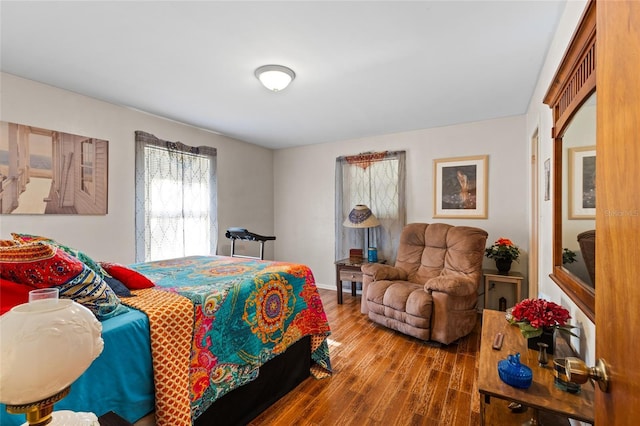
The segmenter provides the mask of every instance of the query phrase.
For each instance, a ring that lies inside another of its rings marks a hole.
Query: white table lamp
[[[0,402],[4,403],[9,414],[26,414],[27,425],[65,425],[74,426],[99,425],[94,413],[76,413],[67,410],[54,412],[53,405],[68,394],[72,383],[81,375],[102,352],[104,343],[101,337],[102,325],[89,309],[69,299],[58,299],[58,288],[32,290],[28,303],[18,305],[0,317]]]

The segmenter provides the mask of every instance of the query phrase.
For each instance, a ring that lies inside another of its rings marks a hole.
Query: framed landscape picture
[[[108,174],[108,141],[88,136],[83,136],[50,129],[15,123],[0,121],[0,214],[30,214],[103,215],[107,214]]]
[[[568,201],[569,211],[568,213],[569,219],[595,219],[596,195],[595,179],[596,173],[596,150],[595,146],[586,146],[588,147],[570,148],[568,161],[569,181]]]
[[[434,218],[487,218],[487,171],[488,155],[438,159],[434,160]]]

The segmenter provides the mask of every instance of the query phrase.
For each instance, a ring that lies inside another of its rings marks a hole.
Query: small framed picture
[[[434,218],[476,218],[480,219],[487,218],[487,171],[488,155],[475,156],[439,159],[434,160]]]
[[[596,150],[595,146],[586,146],[588,147],[570,148],[568,161],[569,183],[568,199],[569,213],[568,212],[569,219],[595,219],[596,195],[595,179],[596,175]]]
[[[550,158],[547,158],[544,163],[544,201],[549,201],[550,199]]]

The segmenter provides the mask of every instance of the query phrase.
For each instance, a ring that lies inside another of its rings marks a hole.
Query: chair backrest
[[[585,231],[577,235],[577,240],[579,244],[582,256],[585,262],[586,268],[588,272],[590,278],[592,282],[592,286],[595,287],[595,230],[588,230],[590,231]]]
[[[395,266],[408,272],[408,281],[422,284],[434,277],[441,275],[465,275],[471,278],[479,285],[482,277],[482,265],[487,236],[487,232],[480,228],[464,226],[454,226],[442,223],[413,223],[405,226],[401,234]]]

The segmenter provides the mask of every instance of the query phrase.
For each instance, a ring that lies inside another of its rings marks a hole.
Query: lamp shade
[[[275,92],[285,89],[295,78],[295,73],[291,69],[281,65],[264,65],[255,70],[255,75],[264,86],[268,89]]]
[[[351,210],[348,216],[343,223],[343,226],[353,228],[369,228],[379,226],[380,222],[372,212],[367,206],[362,204],[358,204]]]
[[[51,299],[34,301],[16,306],[0,317],[0,333],[2,340],[0,351],[0,402],[9,405],[27,404],[48,398],[71,385],[89,366],[102,351],[104,345],[101,335],[101,324],[89,309],[69,299]]]

